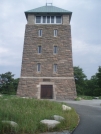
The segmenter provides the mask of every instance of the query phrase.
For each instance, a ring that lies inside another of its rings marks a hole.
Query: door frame
[[[53,99],[53,85],[41,85],[41,98],[44,99]]]
[[[39,82],[39,85],[37,85],[38,89],[37,98],[40,99],[41,99],[41,85],[52,85],[53,87],[53,98],[51,99],[56,99],[56,90],[55,92],[56,84],[55,86],[54,82]]]

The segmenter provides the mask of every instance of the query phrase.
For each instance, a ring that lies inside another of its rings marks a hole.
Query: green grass
[[[99,96],[99,99],[101,99],[101,96]]]
[[[95,97],[89,96],[80,95],[75,99],[76,101],[83,100],[91,100]]]
[[[94,99],[94,96],[88,96],[80,95],[75,99],[76,101],[83,100],[90,100]],[[101,96],[99,96],[99,99],[101,99]]]
[[[91,96],[81,96],[82,99],[87,100],[92,100],[94,98]]]
[[[74,109],[73,109],[70,111],[63,111],[62,108],[62,103],[55,102],[46,100],[26,99],[21,98],[14,96],[2,96],[4,97],[0,97],[0,130],[0,134],[37,134],[42,132],[53,131],[61,131],[65,129],[70,130],[70,131],[74,129],[78,123],[78,116]],[[50,118],[54,115],[59,115],[65,118],[65,120],[60,123],[62,124],[60,124],[55,128],[51,130],[48,130],[47,127],[41,124],[40,121],[44,119],[52,119]],[[7,120],[16,122],[19,126],[16,130],[7,126],[3,126],[3,125],[1,122],[3,120]]]

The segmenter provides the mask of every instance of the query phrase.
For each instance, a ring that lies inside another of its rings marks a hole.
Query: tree
[[[87,78],[85,74],[83,72],[82,67],[81,69],[78,65],[78,67],[74,67],[74,75],[76,86],[77,94],[80,95],[84,95],[85,89],[86,84],[85,81]]]
[[[17,90],[17,87],[19,79],[15,79],[13,78],[14,76],[15,75],[10,72],[7,72],[3,74],[0,74],[0,92],[6,94],[15,94]]]
[[[85,95],[90,96],[98,96],[97,92],[96,92],[99,87],[97,82],[97,78],[96,75],[93,75],[90,80],[88,80],[86,81],[87,87],[86,88]]]
[[[99,88],[101,88],[101,66],[99,66],[98,71],[98,73],[96,73],[97,80],[98,82]]]
[[[99,96],[101,96],[101,66],[99,66],[98,71],[98,73],[96,73],[96,84],[97,86],[94,91],[94,95]]]

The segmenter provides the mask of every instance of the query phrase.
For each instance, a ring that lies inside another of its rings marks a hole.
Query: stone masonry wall
[[[71,38],[71,30],[70,25],[65,26],[63,25],[26,25],[25,38],[24,43],[24,47],[22,63],[21,76],[26,77],[33,77],[31,76],[38,77],[73,77],[73,70],[72,57]],[[55,75],[53,72],[53,64],[57,64],[58,66],[58,71]],[[53,47],[54,45],[58,46],[58,54],[53,54]],[[41,63],[41,71],[39,74],[37,71],[37,63]],[[58,31],[58,36],[56,37],[53,36],[54,30],[55,29],[59,30]],[[40,54],[38,54],[38,46],[41,45],[42,47],[42,53]],[[42,37],[38,37],[38,29],[42,29]]]
[[[63,25],[69,25],[69,15],[63,15]]]
[[[52,81],[53,85],[52,83],[53,87],[53,91],[54,91],[53,95],[53,99],[63,99],[61,100],[68,99],[72,99],[76,98],[76,93],[74,80],[72,79],[50,79],[50,82],[47,82],[51,84]],[[43,79],[38,79],[30,78],[26,79],[28,78],[21,78],[20,80],[18,89],[19,89],[17,93],[20,96],[26,96],[33,97],[39,99],[40,99],[41,93],[41,85],[43,82],[44,84]]]
[[[35,16],[33,14],[29,14],[28,17],[28,22],[27,20],[28,25],[34,25],[35,23]]]

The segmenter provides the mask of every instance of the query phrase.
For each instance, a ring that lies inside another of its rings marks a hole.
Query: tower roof
[[[30,10],[24,12],[27,13],[64,13],[62,14],[67,13],[65,14],[69,13],[73,13],[69,11],[64,9],[53,6],[46,6],[48,5],[40,7]]]
[[[49,13],[54,14],[68,14],[70,19],[71,19],[72,12],[58,7],[54,6],[50,5],[52,6],[48,6],[46,3],[46,6],[39,7],[31,10],[25,11],[26,19],[27,17],[27,15],[30,14],[38,14],[36,13],[43,14]]]

